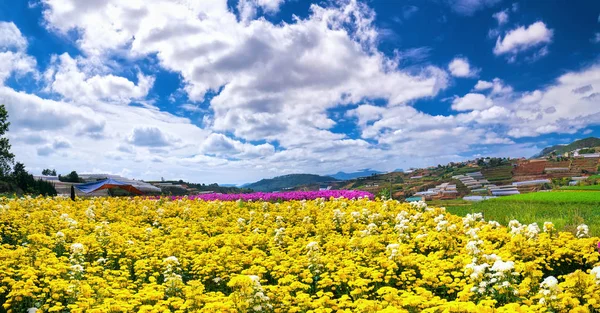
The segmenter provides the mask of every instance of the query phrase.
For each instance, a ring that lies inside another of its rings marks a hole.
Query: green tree
[[[42,175],[49,176],[56,176],[56,170],[54,169],[50,170],[52,169],[45,169],[42,171]]]
[[[59,175],[59,181],[64,182],[68,182],[77,183],[82,182],[76,171],[73,171],[67,175],[63,176]]]
[[[27,172],[23,163],[17,162],[14,167],[11,177],[13,182],[23,193],[36,195],[53,196],[57,194],[53,184],[46,181],[40,180],[35,180],[33,176]]]
[[[28,186],[30,182],[29,179],[29,174],[25,169],[25,167],[23,163],[17,162],[14,166],[12,176],[13,180],[17,186],[18,187],[24,191],[22,192],[28,192]],[[33,180],[33,177],[31,177],[31,180]]]
[[[7,177],[10,173],[12,165],[14,162],[14,155],[10,151],[11,146],[8,138],[4,137],[4,134],[8,131],[10,124],[8,121],[8,113],[3,103],[0,107],[0,170],[0,177]]]

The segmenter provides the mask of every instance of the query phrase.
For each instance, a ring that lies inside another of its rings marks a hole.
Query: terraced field
[[[493,182],[511,180],[512,176],[512,166],[510,165],[505,165],[507,166],[502,166],[491,168],[486,168],[481,170],[481,171],[483,175],[488,181]]]
[[[541,225],[546,221],[554,222],[558,229],[575,232],[577,225],[584,223],[590,227],[590,231],[595,234],[600,234],[600,191],[570,191],[540,192],[503,197],[470,204],[462,202],[448,203],[435,203],[446,207],[449,212],[463,216],[475,212],[482,212],[486,219],[495,220],[504,225],[515,219],[527,223],[537,223]]]

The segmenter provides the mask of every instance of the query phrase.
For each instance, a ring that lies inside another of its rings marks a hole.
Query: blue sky
[[[530,157],[546,146],[600,134],[600,1],[433,0],[429,1],[296,1],[292,0],[128,1],[23,0],[0,3],[0,101],[7,106],[12,124],[9,135],[16,156],[35,174],[50,166],[65,174],[70,171],[114,173],[141,179],[173,178],[197,182],[242,183],[289,173],[312,173],[325,174],[369,168],[380,170],[426,166],[484,156]]]

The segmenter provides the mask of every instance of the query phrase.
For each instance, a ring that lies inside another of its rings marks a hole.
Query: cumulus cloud
[[[216,155],[231,158],[229,157],[242,158],[255,158],[268,156],[274,154],[275,150],[273,146],[267,143],[258,145],[254,145],[234,140],[222,134],[213,133],[207,137],[207,138],[202,144],[200,148],[203,153]]]
[[[474,87],[475,90],[479,91],[489,89],[493,87],[493,83],[491,82],[480,80],[478,80],[478,81]]]
[[[469,93],[462,97],[457,97],[452,103],[452,109],[458,111],[478,110],[482,110],[490,107],[493,105],[493,101],[482,94],[474,93]]]
[[[13,22],[0,22],[0,84],[3,84],[11,75],[15,74],[19,76],[23,76],[29,73],[37,74],[36,65],[36,61],[33,57],[26,55],[25,50],[28,44],[27,40]]]
[[[21,51],[25,50],[28,44],[26,40],[20,31],[13,22],[0,22],[0,51],[4,51],[12,49],[14,50]]]
[[[596,43],[600,43],[600,32],[596,32],[598,33],[595,33],[591,40],[591,42]]]
[[[364,4],[353,0],[338,3],[339,7],[324,7],[312,5],[309,17],[296,19],[294,23],[275,25],[264,19],[239,20],[230,10],[225,1],[209,3],[203,2],[190,6],[156,0],[146,7],[136,8],[127,2],[115,1],[97,4],[93,9],[78,1],[69,1],[69,11],[58,10],[59,3],[54,0],[46,0],[47,7],[45,16],[50,29],[66,33],[74,29],[81,31],[81,38],[76,42],[89,54],[122,52],[126,50],[132,56],[157,55],[161,66],[182,75],[186,94],[192,101],[203,102],[207,93],[217,93],[210,101],[210,126],[213,131],[232,134],[247,141],[264,140],[277,141],[284,149],[313,142],[318,138],[336,140],[345,136],[330,131],[337,123],[327,114],[330,109],[372,98],[384,99],[392,105],[400,105],[422,98],[431,97],[447,86],[447,73],[443,70],[429,65],[418,71],[402,71],[397,60],[386,56],[377,49],[377,30],[373,23],[375,16],[374,12]],[[98,28],[103,28],[103,34],[97,34]]]
[[[473,77],[478,75],[479,69],[472,69],[467,58],[456,57],[449,63],[448,68],[452,76],[459,77]]]
[[[516,92],[499,78],[478,81],[474,92],[454,99],[453,109],[461,112],[446,116],[426,114],[411,106],[416,100],[433,98],[448,85],[448,73],[443,69],[425,64],[407,69],[405,64],[425,61],[429,49],[425,47],[402,51],[391,58],[377,49],[380,31],[375,25],[375,13],[363,3],[350,0],[324,6],[312,5],[309,14],[286,23],[275,24],[258,16],[276,11],[283,1],[250,1],[256,11],[243,20],[235,2],[219,1],[178,2],[154,0],[142,3],[115,0],[103,1],[44,0],[44,26],[50,30],[71,38],[83,53],[78,58],[65,54],[55,57],[46,68],[40,84],[54,100],[1,86],[0,97],[10,110],[11,132],[22,134],[41,133],[40,138],[13,142],[15,154],[33,168],[43,168],[47,159],[35,156],[68,153],[70,157],[53,159],[60,171],[76,170],[121,173],[125,167],[128,174],[140,178],[175,177],[193,181],[246,182],[263,177],[301,171],[323,173],[369,167],[380,168],[383,159],[390,167],[423,166],[462,159],[477,145],[486,144],[515,146],[511,136],[553,131],[571,132],[598,122],[591,103],[599,84],[589,77],[595,72],[575,72],[541,90]],[[148,97],[155,80],[150,74],[134,68],[134,76],[122,77],[109,65],[115,55],[133,62],[151,57],[157,67],[177,74],[182,78],[181,99],[189,98],[189,104],[173,104],[176,109],[201,115],[203,130],[188,119],[162,111]],[[462,5],[462,15],[495,5],[495,1],[451,1]],[[356,128],[352,136],[335,131],[343,120]],[[564,112],[565,103],[578,103],[575,112]],[[474,71],[470,64],[467,71],[458,69],[459,75],[472,75]],[[588,84],[593,90],[572,91]],[[8,76],[16,73],[12,64]],[[12,43],[11,53],[19,53]],[[61,137],[65,143],[49,139]],[[553,97],[562,100],[548,104]],[[203,112],[195,103],[202,103]],[[21,50],[21,57],[29,57]]]
[[[273,14],[278,12],[281,5],[283,4],[284,0],[239,0],[237,6],[239,14],[240,20],[244,22],[248,22],[256,17],[259,8],[263,10],[266,14]]]
[[[155,127],[142,127],[138,128],[135,128],[132,133],[129,137],[129,143],[130,143],[136,146],[151,147],[162,147],[169,146],[171,143],[165,134],[159,129]]]
[[[68,100],[88,101],[89,102],[102,101],[125,105],[133,101],[145,98],[154,82],[154,78],[140,73],[137,76],[137,84],[123,77],[117,76],[111,74],[103,75],[95,74],[85,70],[82,60],[73,59],[70,55],[66,53],[54,58],[51,65],[44,75],[46,80],[52,83],[48,86],[48,90],[59,94]]]
[[[521,26],[508,32],[504,37],[505,38],[498,37],[493,51],[495,55],[499,55],[508,54],[515,55],[519,53],[533,48],[534,47],[551,43],[553,36],[553,30],[547,28],[546,24],[540,21],[538,21],[526,27]]]
[[[502,80],[498,78],[494,78],[491,82],[482,80],[478,80],[478,81],[474,87],[474,90],[479,91],[489,90],[492,95],[506,94],[514,92],[512,86],[507,86]]]

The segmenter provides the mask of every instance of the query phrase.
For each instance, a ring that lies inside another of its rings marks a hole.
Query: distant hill
[[[561,154],[575,150],[590,147],[595,147],[600,146],[600,138],[593,137],[589,137],[584,139],[578,140],[566,145],[557,145],[545,148],[537,155],[533,157],[542,157],[550,155],[552,152],[556,152],[556,154]]]
[[[357,178],[370,176],[374,174],[381,174],[382,172],[377,171],[369,169],[363,169],[365,170],[354,172],[349,173],[343,172],[339,172],[330,176],[339,180],[348,180]]]
[[[279,191],[285,188],[293,188],[297,186],[332,181],[338,181],[334,178],[329,176],[324,176],[309,174],[291,174],[289,175],[280,176],[269,179],[263,179],[257,182],[250,184],[244,186],[244,188],[249,188],[255,191],[260,191],[264,192],[273,191]]]

